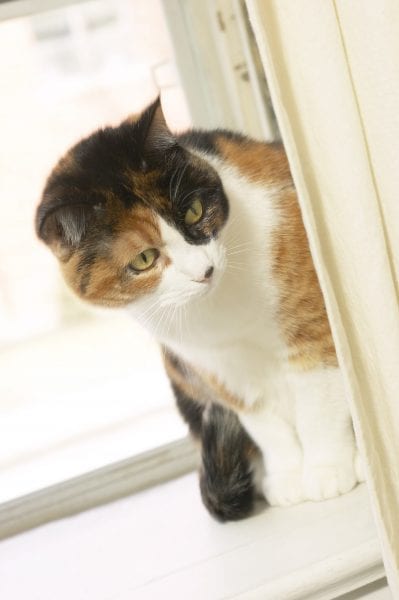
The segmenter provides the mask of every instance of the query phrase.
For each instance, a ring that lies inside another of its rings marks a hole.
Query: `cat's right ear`
[[[177,144],[176,139],[168,127],[163,112],[160,97],[158,97],[145,111],[141,117],[142,124],[144,129],[144,150],[147,155],[166,151]]]
[[[68,260],[74,250],[78,248],[85,236],[87,228],[89,207],[81,204],[65,204],[53,203],[44,195],[43,199],[37,210],[35,223],[37,236],[48,245],[59,260],[64,261]]]

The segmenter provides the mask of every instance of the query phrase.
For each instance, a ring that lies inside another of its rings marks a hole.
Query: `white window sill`
[[[65,520],[52,523],[0,543],[0,578],[3,597],[13,599],[29,597],[32,590],[40,591],[40,600],[89,600],[154,600],[158,599],[191,600],[251,599],[274,600],[324,600],[331,599],[383,578],[384,574],[376,533],[364,484],[339,499],[321,503],[307,503],[292,508],[262,510],[246,521],[221,525],[209,518],[200,501],[196,476],[192,473],[181,478]],[[388,588],[370,594],[356,597],[387,599],[391,597]]]
[[[76,321],[69,325],[0,351],[0,504],[5,502],[147,451],[183,438],[187,433],[187,428],[178,414],[163,366],[158,347],[140,327],[127,315],[115,312],[106,316],[94,316]]]

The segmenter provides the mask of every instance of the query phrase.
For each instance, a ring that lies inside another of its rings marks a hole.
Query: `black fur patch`
[[[204,405],[197,402],[190,398],[179,389],[177,385],[172,382],[171,384],[175,397],[178,408],[183,418],[188,425],[191,433],[195,438],[200,438],[202,430],[202,418],[205,407]]]
[[[203,501],[208,510],[217,520],[222,521],[238,520],[248,516],[253,511],[255,496],[255,489],[251,467],[251,455],[255,456],[256,448],[242,427],[237,417],[232,411],[216,405],[211,405],[202,421],[202,466],[200,476],[200,488]]]
[[[189,426],[190,432],[201,445],[200,489],[203,502],[210,514],[220,521],[237,520],[248,516],[253,509],[255,498],[255,487],[253,469],[254,463],[259,457],[259,450],[243,428],[237,416],[230,410],[218,404],[202,402],[194,399],[182,390],[171,371],[169,375],[179,411]],[[187,378],[187,367],[181,359],[169,350],[164,348],[166,364],[170,364],[180,377]]]
[[[105,235],[113,234],[118,228],[118,221],[138,202],[152,209],[180,231],[189,244],[204,244],[217,235],[228,218],[228,203],[218,174],[209,164],[195,156],[181,141],[185,136],[175,137],[167,128],[158,100],[146,109],[136,122],[124,121],[119,126],[100,129],[79,142],[60,160],[47,180],[42,199],[36,215],[36,232],[48,244],[58,241],[68,248],[76,248],[88,241],[92,246]],[[203,215],[198,223],[187,225],[184,217],[194,198],[200,198],[203,206]],[[192,132],[192,147],[212,147],[213,135],[206,132]]]

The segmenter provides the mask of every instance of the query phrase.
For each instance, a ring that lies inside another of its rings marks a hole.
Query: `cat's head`
[[[167,305],[178,305],[209,292],[223,269],[223,249],[217,238],[227,218],[228,205],[218,174],[208,163],[181,146],[166,125],[159,99],[135,119],[128,119],[118,126],[101,129],[72,147],[56,166],[48,178],[36,216],[37,234],[52,250],[59,260],[64,277],[71,288],[82,298],[96,304],[111,306],[131,305],[143,299]]]

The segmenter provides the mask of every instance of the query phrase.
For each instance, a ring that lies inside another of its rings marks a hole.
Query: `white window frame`
[[[176,58],[195,126],[238,128],[249,134],[271,140],[277,137],[277,131],[251,47],[251,35],[247,28],[243,0],[203,0],[164,0],[163,4],[176,49]],[[68,516],[156,485],[193,470],[198,463],[198,452],[188,438],[83,475],[4,504],[0,506],[0,540],[53,520]],[[337,597],[333,590],[348,591],[382,578],[383,568],[375,535],[371,532],[370,543],[371,551],[365,551],[364,555],[353,554],[350,584],[347,579],[347,571],[332,572],[330,567],[319,582],[319,599]],[[0,21],[77,3],[85,0],[15,0],[0,4]],[[295,572],[290,583],[292,592],[298,588]],[[198,50],[200,43],[208,49],[207,54]],[[257,598],[259,590],[254,590],[248,597]]]
[[[279,138],[278,130],[259,57],[246,12],[245,3],[240,0],[163,0],[164,11],[175,49],[175,59],[190,108],[194,126],[206,128],[225,128],[239,131],[260,139],[271,141]]]
[[[195,469],[198,463],[198,452],[191,440],[185,438],[93,471],[5,503],[0,504],[0,540],[57,519],[64,518],[138,492],[144,489],[183,475]]]
[[[37,14],[49,10],[60,8],[74,4],[82,3],[88,0],[3,0],[0,5],[0,22],[10,19]]]

